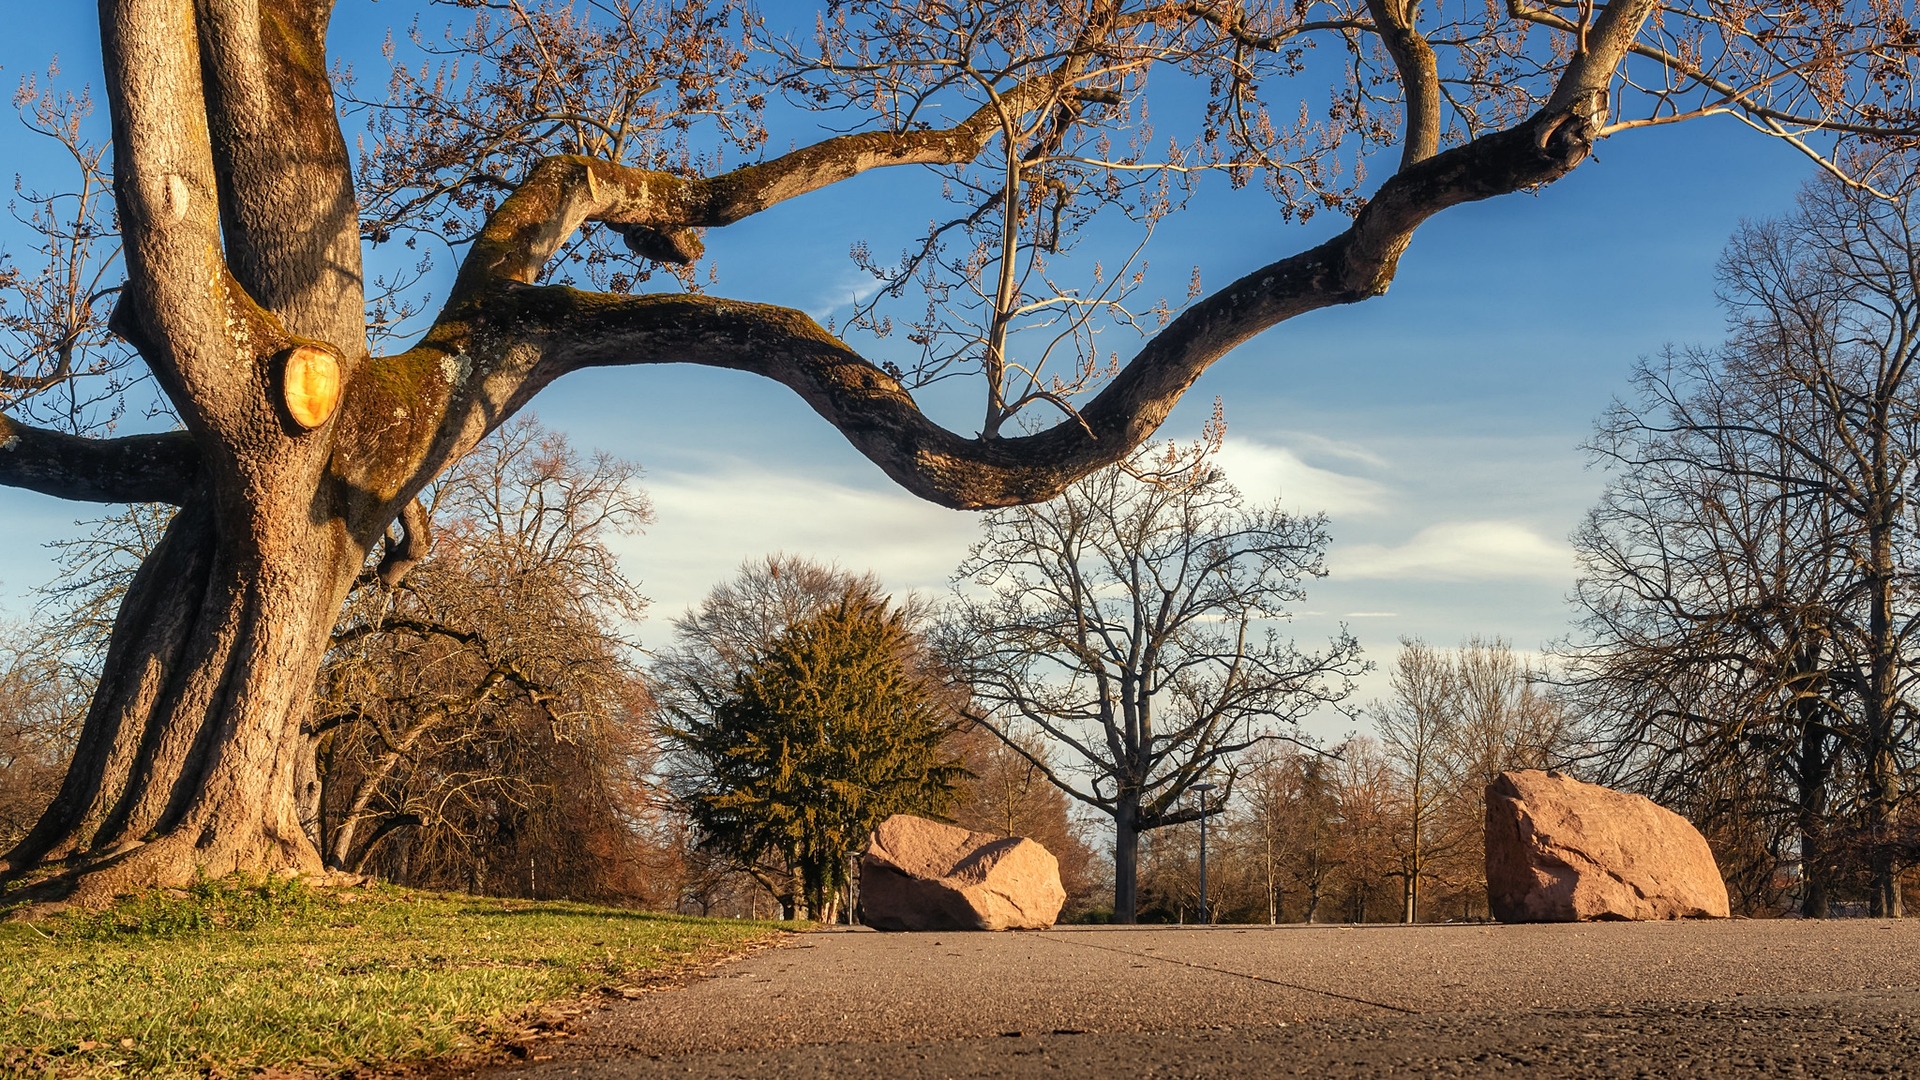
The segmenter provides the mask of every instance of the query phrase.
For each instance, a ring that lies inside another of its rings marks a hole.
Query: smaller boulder
[[[1044,929],[1053,925],[1066,898],[1055,856],[1031,839],[976,832],[909,815],[895,815],[881,823],[861,858],[858,910],[862,923],[884,931]]]
[[[1486,870],[1490,913],[1501,922],[1564,922],[1594,920],[1654,920],[1729,916],[1728,892],[1707,842],[1688,820],[1644,797],[1578,781],[1557,772],[1529,770],[1504,773],[1486,788]]]

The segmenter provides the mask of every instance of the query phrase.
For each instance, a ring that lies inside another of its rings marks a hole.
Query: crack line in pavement
[[[1419,1010],[1248,973],[1193,962],[1068,939],[1063,936],[1039,934],[1042,939],[1075,946],[1111,952],[1140,959],[1151,959],[1174,965],[1223,974],[1343,1000],[1409,1015],[1419,1015]]]

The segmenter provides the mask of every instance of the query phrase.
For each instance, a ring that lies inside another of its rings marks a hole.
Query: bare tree
[[[1578,751],[1564,705],[1544,690],[1548,676],[1528,663],[1503,640],[1473,637],[1451,650],[1437,649],[1417,639],[1403,639],[1390,679],[1391,697],[1370,709],[1381,737],[1377,747],[1361,744],[1363,750],[1381,758],[1395,792],[1387,812],[1392,819],[1389,842],[1401,884],[1401,921],[1414,923],[1424,917],[1430,884],[1446,894],[1447,910],[1477,908],[1484,900],[1484,802],[1486,787],[1504,770],[1560,767],[1572,761]]]
[[[907,490],[952,507],[987,507],[1043,499],[1138,447],[1204,368],[1258,332],[1305,312],[1380,295],[1419,225],[1452,206],[1549,184],[1585,161],[1597,139],[1638,127],[1729,112],[1819,155],[1814,139],[1910,135],[1908,12],[1865,3],[1734,14],[1712,0],[1420,10],[1390,1],[1283,6],[1106,0],[1061,4],[851,2],[834,8],[811,47],[787,46],[728,8],[662,5],[661,35],[572,34],[565,12],[616,30],[629,7],[612,2],[480,5],[495,32],[451,39],[462,60],[485,68],[478,97],[454,87],[437,110],[400,82],[388,147],[450,168],[360,196],[325,50],[331,0],[109,0],[99,11],[125,282],[111,324],[156,377],[184,431],[86,441],[9,417],[0,420],[0,482],[83,501],[172,503],[182,509],[128,590],[69,777],[40,824],[4,860],[9,877],[52,866],[70,875],[46,891],[94,901],[131,885],[180,883],[209,868],[318,869],[293,796],[304,701],[346,594],[391,525],[438,476],[557,377],[586,366],[689,362],[753,372],[785,383]],[[584,226],[606,228],[656,263],[697,259],[699,230],[724,227],[857,174],[903,165],[955,168],[973,163],[987,176],[960,220],[999,221],[940,283],[982,298],[952,309],[977,340],[934,355],[934,367],[983,377],[978,434],[953,433],[923,414],[900,379],[796,311],[688,294],[589,293],[552,279]],[[1153,216],[1167,200],[1111,198],[1142,170],[1169,181],[1209,169],[1270,186],[1280,219],[1328,209],[1354,212],[1351,226],[1166,314],[1111,306],[1093,264],[1049,287],[1056,231],[1095,210]],[[364,281],[361,207],[378,201],[374,239],[410,223],[459,218],[460,270],[436,306],[413,295],[428,329],[409,349],[372,356],[367,311],[385,287]],[[722,173],[717,148],[759,139],[727,117],[758,115],[753,97],[731,100],[732,60],[702,50],[748,38],[776,59],[765,75],[807,109],[843,109],[842,134]],[[1013,328],[1089,308],[1147,335],[1130,361],[1048,367],[1047,334],[1022,350]],[[1191,78],[1209,103],[1167,156],[1113,149],[1147,142],[1146,80]],[[699,123],[707,141],[661,168],[648,141],[581,135],[621,115],[666,132]],[[1001,431],[1020,406],[1056,410],[1054,426],[1011,437]],[[521,46],[553,41],[570,66],[547,71]],[[651,112],[608,108],[625,94],[663,103]],[[1332,89],[1309,100],[1288,96],[1323,73]],[[538,71],[537,93],[505,85]]]
[[[58,649],[49,648],[47,638],[24,625],[0,623],[0,845],[15,842],[26,834],[55,793],[73,747],[85,709],[88,681],[78,677]]]
[[[1299,751],[1297,747],[1289,745],[1279,748],[1268,747],[1250,755],[1241,780],[1241,797],[1246,811],[1252,842],[1247,851],[1257,865],[1256,870],[1265,906],[1266,921],[1270,924],[1280,923],[1284,906],[1284,864],[1288,856],[1287,845],[1298,778],[1294,760]]]
[[[1370,913],[1379,912],[1392,894],[1387,891],[1401,866],[1395,851],[1396,819],[1403,817],[1400,785],[1376,739],[1360,734],[1346,740],[1330,767],[1334,795],[1339,809],[1338,830],[1334,839],[1335,858],[1340,868],[1339,879],[1345,890],[1345,921],[1368,923]]]
[[[1526,662],[1504,639],[1473,636],[1460,647],[1452,660],[1460,710],[1454,733],[1455,770],[1476,801],[1501,772],[1518,769],[1548,769],[1564,761],[1569,747],[1569,727],[1563,708],[1547,693],[1544,673]]]
[[[1791,218],[1743,227],[1722,259],[1721,284],[1732,327],[1724,346],[1642,368],[1640,403],[1619,406],[1602,425],[1595,451],[1620,475],[1580,538],[1589,574],[1580,596],[1587,619],[1587,672],[1598,686],[1638,686],[1643,708],[1614,711],[1615,760],[1633,763],[1637,750],[1685,769],[1720,763],[1738,774],[1757,757],[1778,777],[1767,800],[1794,811],[1809,886],[1802,905],[1817,914],[1824,904],[1829,818],[1838,812],[1854,818],[1853,844],[1869,864],[1873,913],[1900,915],[1900,833],[1915,729],[1913,643],[1920,612],[1912,603],[1915,536],[1910,491],[1920,451],[1920,403],[1910,369],[1920,344],[1911,195],[1876,199],[1829,180],[1808,186]],[[1679,693],[1723,710],[1705,716]],[[1851,770],[1857,787],[1839,786]]]
[[[1616,472],[1575,539],[1584,570],[1575,594],[1582,630],[1565,648],[1570,685],[1603,777],[1682,809],[1712,831],[1731,808],[1717,799],[1719,791],[1755,792],[1746,782],[1724,783],[1757,767],[1769,777],[1764,800],[1742,799],[1742,829],[1788,828],[1796,834],[1782,849],[1799,857],[1802,914],[1824,918],[1831,891],[1828,834],[1840,795],[1845,706],[1831,676],[1837,663],[1831,605],[1848,573],[1834,540],[1834,514],[1814,499],[1800,497],[1785,448],[1759,429],[1797,423],[1798,408],[1770,393],[1751,393],[1721,376],[1709,354],[1689,352],[1642,366],[1639,402],[1617,407],[1604,422],[1594,452]]]
[[[614,864],[624,858],[625,816],[635,812],[652,716],[624,627],[644,610],[645,600],[621,572],[609,543],[652,520],[636,467],[603,454],[585,457],[526,415],[499,430],[434,486],[429,505],[438,538],[431,552],[410,551],[413,566],[373,565],[352,593],[324,664],[307,732],[317,755],[306,814],[330,867],[358,872],[389,844],[378,865],[397,881],[545,895],[593,893],[595,854]],[[572,850],[589,839],[605,851]],[[422,543],[423,520],[408,525]]]
[[[1393,697],[1369,710],[1380,734],[1381,749],[1400,779],[1404,794],[1401,810],[1403,828],[1397,831],[1402,883],[1402,922],[1419,922],[1422,880],[1430,874],[1433,859],[1447,850],[1457,838],[1457,816],[1448,814],[1457,791],[1453,760],[1461,722],[1460,687],[1450,658],[1416,638],[1402,638],[1400,651],[1388,676]]]
[[[735,675],[759,661],[768,645],[790,627],[834,604],[851,591],[869,599],[885,595],[879,580],[871,574],[856,574],[810,559],[778,553],[744,561],[734,578],[716,585],[699,604],[675,619],[673,645],[655,652],[651,670],[657,696],[669,715],[685,722],[703,719],[732,693]],[[924,616],[924,605],[909,596],[904,606],[913,622]]]
[[[1137,845],[1140,833],[1196,819],[1206,808],[1183,797],[1212,776],[1220,784],[1207,809],[1230,798],[1243,750],[1289,736],[1301,715],[1344,698],[1361,666],[1357,642],[1343,632],[1321,653],[1302,653],[1272,628],[1303,595],[1303,580],[1324,575],[1325,518],[1291,516],[1276,507],[1249,507],[1202,450],[1198,459],[1164,479],[1144,480],[1116,466],[1079,481],[1054,502],[993,512],[982,522],[985,535],[956,573],[955,603],[943,630],[943,650],[972,691],[978,721],[1003,734],[1030,727],[1063,752],[1060,762],[1029,756],[1061,789],[1114,822],[1115,919],[1127,923],[1135,918]],[[1151,451],[1130,462],[1136,472],[1165,459]]]
[[[1289,753],[1283,759],[1287,782],[1277,790],[1285,800],[1285,815],[1290,824],[1286,873],[1302,898],[1301,918],[1309,924],[1318,921],[1322,903],[1341,868],[1345,845],[1340,844],[1341,813],[1333,775],[1334,756],[1306,752]]]

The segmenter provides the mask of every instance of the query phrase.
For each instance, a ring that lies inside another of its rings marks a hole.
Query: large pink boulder
[[[1053,925],[1065,900],[1056,858],[1040,844],[1027,838],[980,833],[909,815],[893,815],[880,825],[862,856],[858,905],[861,922],[876,929],[897,931],[1043,929]]]
[[[1729,916],[1729,897],[1708,843],[1686,819],[1643,797],[1577,781],[1560,773],[1530,770],[1503,773],[1486,789],[1486,871],[1490,912],[1501,922],[1562,922],[1592,920],[1651,920]]]

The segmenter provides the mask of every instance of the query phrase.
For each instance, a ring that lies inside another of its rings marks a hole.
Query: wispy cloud
[[[1331,572],[1336,579],[1402,579],[1442,581],[1525,579],[1570,580],[1574,564],[1571,549],[1523,523],[1493,520],[1437,523],[1422,529],[1406,542],[1397,545],[1361,544],[1341,548],[1337,544],[1330,554]]]
[[[713,585],[733,574],[743,560],[778,551],[835,562],[854,572],[874,571],[887,586],[898,589],[940,589],[978,533],[978,516],[935,506],[896,490],[868,489],[734,463],[707,473],[657,473],[647,482],[658,520],[643,536],[627,539],[622,548],[647,594],[655,600],[654,618],[672,617],[704,596]]]
[[[821,286],[815,298],[804,306],[811,318],[821,322],[845,309],[865,302],[877,294],[884,284],[870,274],[854,269],[848,269],[840,273],[830,282]]]
[[[1383,469],[1387,463],[1363,448],[1318,437],[1289,437],[1289,445],[1277,445],[1229,435],[1218,455],[1219,464],[1233,483],[1255,501],[1281,500],[1289,509],[1305,512],[1324,511],[1336,519],[1377,515],[1386,511],[1390,500],[1388,486],[1350,470],[1353,465]],[[1330,467],[1335,461],[1349,466],[1348,471]]]

